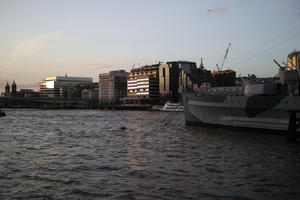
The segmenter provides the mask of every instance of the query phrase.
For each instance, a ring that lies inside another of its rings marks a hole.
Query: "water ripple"
[[[29,110],[7,109],[7,117],[0,119],[0,199],[168,199],[247,200],[256,199],[260,200],[269,199],[300,199],[300,144],[286,144],[284,136],[260,134],[219,129],[192,127],[184,126],[184,115],[180,114],[167,126],[162,127],[160,123],[169,113],[134,111],[65,110]]]

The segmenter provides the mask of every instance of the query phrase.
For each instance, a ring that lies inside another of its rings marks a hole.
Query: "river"
[[[0,117],[0,199],[177,199],[238,200],[259,199],[263,200],[268,199],[300,199],[300,144],[286,144],[284,135],[275,135],[215,128],[185,127],[183,113],[168,113],[144,111],[67,110],[6,109],[7,117]]]

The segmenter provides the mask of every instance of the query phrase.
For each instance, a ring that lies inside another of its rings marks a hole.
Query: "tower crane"
[[[226,59],[230,48],[231,48],[231,43],[229,43],[228,48],[227,46],[226,52],[224,56],[223,60],[220,67],[219,67],[217,63],[216,65],[219,71],[220,71],[223,69],[225,62]]]
[[[134,63],[131,69],[132,70],[135,66],[135,65]]]

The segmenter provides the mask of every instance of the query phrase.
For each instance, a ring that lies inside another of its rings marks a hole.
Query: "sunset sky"
[[[275,75],[277,68],[271,59],[275,58],[280,62],[285,61],[287,54],[295,50],[300,50],[300,0],[176,0],[33,0],[0,0],[0,92],[8,80],[10,82],[15,79],[20,88],[33,88],[43,77],[61,75],[94,77],[94,82],[98,82],[98,74],[112,70],[121,69],[130,70],[133,65],[155,64],[159,61],[187,60],[199,63],[202,56],[204,60],[204,66],[211,70],[216,70],[216,63],[221,63],[228,44],[232,44],[224,68],[230,68],[236,70],[238,75],[255,74],[260,77]]]

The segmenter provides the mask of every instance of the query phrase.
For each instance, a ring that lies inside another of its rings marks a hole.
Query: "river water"
[[[300,199],[300,144],[286,144],[284,135],[275,135],[211,128],[189,127],[185,126],[183,113],[174,114],[157,112],[133,111],[73,110],[22,110],[13,109],[6,110],[7,116],[0,118],[0,199],[206,199],[210,200],[279,199]],[[163,121],[168,117],[173,120]]]

